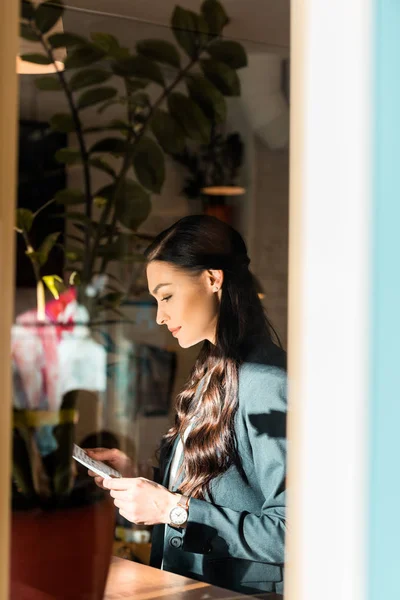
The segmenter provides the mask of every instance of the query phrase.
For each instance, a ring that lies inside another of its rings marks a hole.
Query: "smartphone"
[[[92,459],[82,448],[75,444],[74,443],[72,457],[90,470],[94,472],[98,475],[104,478],[118,478],[122,477],[121,473],[120,473],[106,464],[104,462]]]

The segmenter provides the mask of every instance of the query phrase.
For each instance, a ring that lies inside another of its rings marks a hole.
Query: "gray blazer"
[[[151,560],[151,566],[160,567],[163,559],[163,569],[245,594],[268,592],[283,593],[284,540],[286,527],[285,513],[286,413],[286,375],[284,353],[274,346],[272,352],[262,345],[258,345],[247,356],[239,371],[239,402],[235,423],[235,430],[242,470],[233,465],[211,483],[211,495],[205,500],[191,499],[187,526],[185,530],[162,525],[154,526]],[[176,447],[177,440],[164,463],[160,480],[163,485],[167,484],[172,457]],[[173,490],[179,491],[179,480]]]

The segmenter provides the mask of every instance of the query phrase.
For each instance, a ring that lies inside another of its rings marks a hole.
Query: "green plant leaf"
[[[32,211],[22,208],[16,209],[16,226],[19,231],[30,232],[34,219],[34,215]]]
[[[117,95],[117,89],[110,87],[100,87],[87,90],[80,95],[78,102],[78,109],[81,110],[107,100],[109,100]]]
[[[84,252],[80,249],[73,246],[69,246],[67,247],[66,247],[64,252],[65,256],[70,262],[75,263],[83,260],[84,256]]]
[[[110,79],[113,74],[104,69],[99,68],[93,69],[87,69],[76,72],[71,78],[69,82],[70,89],[74,91],[87,87],[100,84],[105,82]]]
[[[59,299],[59,295],[67,289],[61,277],[57,275],[48,275],[41,277],[46,286],[49,290],[55,299]]]
[[[127,144],[125,140],[121,138],[106,138],[95,143],[90,150],[90,154],[97,153],[104,153],[102,152],[110,153],[118,155],[121,154],[125,154],[127,148]]]
[[[103,160],[100,158],[92,158],[89,160],[89,164],[93,167],[98,169],[110,175],[114,178],[118,177],[114,169],[110,166]]]
[[[133,158],[133,163],[138,181],[147,189],[157,194],[160,194],[165,180],[165,160],[163,151],[155,141],[148,137],[142,137],[136,146]]]
[[[151,39],[147,40],[142,40],[137,43],[136,48],[137,52],[142,55],[151,60],[167,64],[180,69],[180,56],[175,46],[169,42],[163,40]]]
[[[125,134],[127,132],[131,130],[131,126],[126,122],[122,120],[117,119],[113,119],[110,123],[102,125],[84,128],[84,133],[103,133],[109,131],[119,131]]]
[[[39,263],[42,266],[47,262],[49,254],[53,248],[58,239],[60,235],[60,232],[56,232],[48,235],[44,240],[38,249],[37,252]]]
[[[210,33],[213,35],[219,35],[224,27],[229,23],[229,19],[222,4],[216,0],[205,0],[201,7],[201,11],[208,25]]]
[[[144,89],[150,82],[146,79],[128,79],[127,78],[126,83],[128,90],[131,94],[133,94],[138,91]]]
[[[35,11],[35,15],[34,16],[36,25],[40,32],[44,34],[51,30],[61,17],[64,11],[63,3],[59,0],[49,0],[40,4],[39,4]]]
[[[206,143],[210,140],[211,128],[210,122],[196,103],[182,93],[177,92],[171,94],[168,98],[168,104],[169,110],[172,116],[181,126],[185,133],[189,138],[199,142]]]
[[[118,233],[116,239],[111,243],[107,243],[100,246],[98,250],[98,255],[102,257],[106,257],[108,261],[117,260],[125,260],[137,258],[138,253],[132,251],[132,243],[137,241],[135,234],[127,233]],[[106,287],[111,288],[111,285]]]
[[[71,115],[66,113],[59,113],[52,116],[50,120],[50,124],[52,129],[59,132],[66,133],[70,133],[75,131],[75,126],[74,121]]]
[[[89,43],[87,39],[81,36],[70,33],[65,32],[63,33],[55,33],[48,37],[48,41],[53,49],[56,49],[61,47],[70,48],[80,45],[85,45]]]
[[[36,31],[30,26],[32,25],[22,22],[20,24],[20,37],[27,40],[34,42],[36,42],[40,41],[40,35],[36,33]]]
[[[176,6],[171,19],[171,25],[175,38],[180,46],[191,58],[195,58],[203,45],[208,39],[209,28],[207,23],[203,16],[200,16],[189,10]]]
[[[226,96],[240,96],[241,90],[240,81],[236,71],[232,69],[224,63],[210,59],[204,59],[200,61],[204,75]]]
[[[225,64],[234,69],[239,69],[247,66],[247,55],[243,46],[238,42],[227,40],[217,40],[207,47],[207,51],[212,58]]]
[[[35,79],[35,85],[39,90],[44,91],[58,91],[62,90],[61,84],[57,76],[51,75],[45,75],[47,76],[40,77]]]
[[[111,100],[107,101],[100,106],[97,110],[98,115],[99,114],[102,114],[105,110],[111,106],[124,104],[123,103],[120,98],[115,100]]]
[[[154,114],[151,121],[151,128],[158,142],[165,152],[172,154],[178,154],[183,151],[185,144],[185,134],[183,130],[172,116],[162,109],[157,109]]]
[[[49,57],[46,56],[38,53],[27,53],[29,54],[24,54],[19,57],[26,62],[30,62],[36,64],[47,65],[52,64],[52,62]]]
[[[116,211],[117,209],[117,217],[120,223],[129,229],[134,231],[146,220],[150,213],[151,209],[151,202],[149,194],[134,180],[127,179],[124,182],[117,200]]]
[[[227,115],[227,107],[225,99],[222,93],[206,78],[200,75],[193,75],[188,77],[186,81],[189,93],[191,97],[200,107],[208,118],[215,121],[217,123],[221,123],[225,122]]]
[[[82,159],[80,151],[76,149],[67,148],[63,148],[56,152],[55,157],[57,161],[63,164],[71,165],[76,164],[82,161]]]
[[[99,32],[94,32],[90,34],[91,40],[109,56],[118,56],[120,52],[121,48],[119,42],[116,37],[110,34]]]
[[[74,205],[81,204],[85,203],[85,196],[81,190],[75,189],[64,189],[57,192],[54,197],[55,201],[59,204],[70,205]]]
[[[138,55],[116,61],[112,65],[113,72],[118,75],[125,77],[132,77],[152,81],[162,86],[165,86],[164,78],[161,70],[157,63],[141,55]]]
[[[88,44],[83,45],[79,46],[70,52],[67,57],[64,64],[66,69],[72,69],[85,67],[90,65],[101,60],[105,57],[105,52],[93,44]]]
[[[28,20],[32,20],[34,16],[35,10],[34,6],[30,0],[22,0],[21,5],[21,9],[20,13],[22,18]]]

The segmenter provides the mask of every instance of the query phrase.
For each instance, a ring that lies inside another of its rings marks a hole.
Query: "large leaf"
[[[130,260],[144,260],[144,256],[137,253],[132,250],[133,246],[137,240],[136,234],[126,233],[118,233],[117,238],[111,243],[104,244],[99,247],[98,255],[106,257],[108,261],[119,260],[127,261]]]
[[[55,201],[59,204],[70,205],[74,205],[83,204],[85,201],[85,196],[81,190],[77,189],[64,189],[57,192],[54,197]]]
[[[202,17],[191,11],[176,6],[171,19],[171,24],[175,38],[182,49],[192,58],[196,58],[203,45],[207,42],[209,29],[206,20]]]
[[[172,154],[178,154],[182,152],[185,146],[185,134],[183,130],[169,113],[161,109],[157,109],[154,114],[151,121],[151,128],[158,142],[164,150],[166,152]]]
[[[128,91],[132,94],[133,94],[140,90],[144,89],[149,83],[149,81],[145,79],[128,79],[126,80],[126,84]]]
[[[172,16],[172,20],[171,23],[174,35],[181,48],[193,59],[197,53],[197,45],[196,28],[195,13],[182,8],[180,6],[176,6]]]
[[[40,35],[32,28],[30,24],[25,23],[21,22],[23,23],[20,23],[20,36],[25,39],[33,42],[37,42],[40,41]]]
[[[63,164],[71,165],[76,164],[82,161],[82,159],[80,151],[76,149],[67,148],[63,148],[56,152],[55,157],[57,161]]]
[[[119,131],[125,133],[131,130],[131,127],[128,122],[118,119],[114,119],[107,124],[97,126],[89,127],[84,128],[84,133],[98,133],[102,132],[103,133],[107,131]]]
[[[171,65],[172,66],[178,68],[180,67],[180,56],[175,46],[169,42],[163,40],[151,39],[139,41],[136,46],[137,52],[149,59],[159,62]]]
[[[221,123],[225,122],[227,114],[227,108],[225,99],[222,93],[206,78],[200,75],[195,75],[188,77],[186,82],[191,97],[200,107],[208,118],[215,121],[217,123]]]
[[[216,0],[205,0],[201,7],[201,11],[208,25],[210,33],[213,35],[217,35],[221,33],[222,29],[229,23],[229,19],[221,3]]]
[[[59,132],[66,133],[70,133],[75,131],[75,126],[74,121],[71,115],[67,113],[59,113],[52,116],[50,120],[50,124],[52,129]]]
[[[232,69],[224,63],[210,59],[204,59],[200,61],[204,75],[226,96],[240,96],[241,90],[240,81],[236,71]]]
[[[24,19],[28,20],[32,20],[34,17],[35,9],[31,1],[29,0],[22,0],[21,5],[21,17]]]
[[[138,181],[147,189],[157,194],[161,193],[162,187],[165,180],[165,164],[164,153],[155,141],[148,137],[143,137],[136,146],[133,158],[133,163]]]
[[[97,88],[94,88],[87,90],[79,97],[78,104],[78,109],[81,110],[88,107],[113,98],[117,95],[117,89],[110,87],[101,87]]]
[[[54,26],[62,16],[64,10],[63,3],[59,0],[50,0],[41,3],[36,9],[34,17],[36,25],[40,32],[44,34],[54,27]]]
[[[112,75],[110,72],[100,68],[93,68],[91,69],[86,69],[76,72],[71,78],[69,84],[71,90],[75,91],[89,86],[96,85],[106,82]]]
[[[106,138],[95,143],[90,150],[90,154],[97,153],[103,153],[103,152],[115,154],[125,154],[127,149],[127,145],[126,141],[121,138]]]
[[[112,64],[112,68],[115,74],[125,77],[133,77],[152,81],[162,86],[165,86],[164,78],[160,68],[157,63],[141,55],[138,55],[116,61]]]
[[[121,48],[119,42],[116,37],[110,34],[99,32],[94,32],[89,35],[93,42],[105,52],[108,56],[113,57],[118,57],[121,52]]]
[[[247,66],[247,56],[244,47],[238,42],[226,40],[218,40],[208,46],[207,51],[212,58],[225,64],[234,69],[239,69]]]
[[[70,52],[67,57],[64,64],[66,69],[82,68],[83,67],[88,66],[103,59],[105,56],[105,52],[95,45],[93,44],[84,44],[86,45],[79,46]]]
[[[131,180],[125,180],[121,188],[117,201],[117,215],[119,222],[128,228],[134,231],[146,220],[150,213],[151,209],[151,202],[149,194],[135,181]]]
[[[62,90],[61,84],[57,76],[51,75],[45,75],[47,76],[40,77],[35,79],[35,85],[39,90],[44,91],[58,91]]]
[[[91,158],[89,161],[90,166],[91,166],[100,170],[106,173],[114,178],[117,176],[115,170],[110,166],[103,160],[100,158]]]
[[[61,47],[70,48],[79,45],[85,45],[89,43],[87,39],[81,36],[69,33],[55,33],[48,37],[48,41],[53,49],[56,49]]]
[[[56,233],[49,234],[44,240],[40,246],[37,251],[37,255],[40,265],[43,266],[47,262],[49,254],[53,248],[58,239],[60,232],[54,232]]]
[[[52,64],[52,63],[51,59],[47,56],[42,54],[36,53],[28,53],[20,56],[21,59],[27,62],[30,62],[36,64],[47,65]]]
[[[196,141],[204,143],[208,143],[211,131],[211,126],[209,121],[196,103],[186,96],[184,94],[176,92],[171,94],[168,99],[168,104],[170,113],[180,125],[188,137]]]
[[[29,232],[32,226],[34,218],[33,212],[27,209],[20,208],[16,210],[16,226],[19,231]]]

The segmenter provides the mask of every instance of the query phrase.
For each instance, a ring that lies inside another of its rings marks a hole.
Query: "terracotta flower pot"
[[[10,600],[99,600],[103,598],[112,551],[114,530],[115,508],[111,499],[107,496],[101,500],[86,506],[48,511],[37,510],[27,511],[13,511],[11,531],[11,567]]]
[[[227,205],[210,204],[206,206],[204,212],[208,215],[213,216],[230,225],[232,225],[233,219],[233,206]]]

